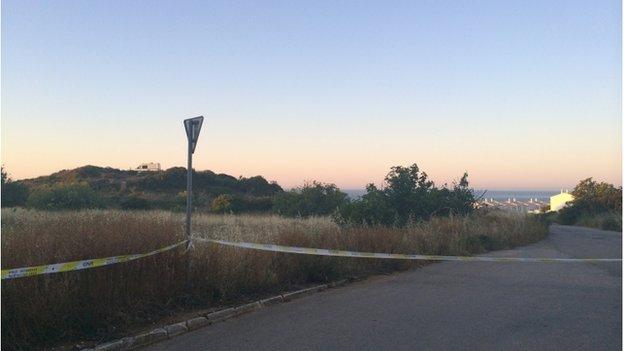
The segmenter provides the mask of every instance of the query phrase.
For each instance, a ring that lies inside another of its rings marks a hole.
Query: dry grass
[[[424,262],[320,257],[252,251],[201,243],[197,243],[192,253],[191,291],[186,290],[186,256],[183,248],[132,262],[82,271],[2,281],[2,346],[10,349],[34,348],[87,338],[97,340],[122,336],[132,326],[143,325],[184,309],[222,305],[300,285],[334,280],[343,277],[410,268]],[[199,215],[194,218],[194,232],[203,237],[277,244],[376,252],[417,253],[460,255],[520,245],[539,240],[547,234],[546,226],[531,218],[488,214],[469,217],[436,218],[426,223],[418,223],[404,229],[369,227],[340,228],[327,218],[287,219],[276,216]],[[2,214],[2,269],[149,251],[183,239],[183,215],[159,211],[145,212],[99,211],[65,212],[44,212],[20,210],[4,210]]]

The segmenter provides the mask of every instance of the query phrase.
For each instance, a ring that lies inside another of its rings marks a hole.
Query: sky
[[[1,162],[14,179],[29,178],[89,164],[127,169],[144,162],[160,162],[164,168],[186,165],[186,140],[182,119],[202,115],[205,119],[194,157],[194,168],[239,176],[261,175],[286,187],[301,185],[306,179],[334,183],[342,188],[360,188],[371,182],[380,183],[391,166],[417,163],[437,184],[450,183],[468,171],[471,186],[481,189],[570,189],[581,179],[589,177],[621,185],[621,8],[619,1],[513,1],[247,1],[48,1],[6,0],[2,2],[1,45]]]

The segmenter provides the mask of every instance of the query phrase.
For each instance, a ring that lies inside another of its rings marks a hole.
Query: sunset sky
[[[28,178],[89,164],[127,169],[143,162],[160,162],[165,168],[186,165],[186,140],[182,119],[202,115],[206,117],[195,155],[195,167],[239,176],[261,175],[288,188],[309,179],[335,183],[342,188],[360,188],[369,182],[380,182],[390,166],[417,163],[438,183],[451,182],[467,170],[472,187],[484,189],[568,189],[587,176],[621,185],[621,10],[619,1],[339,1],[276,1],[38,1],[8,0],[2,2],[2,126],[2,162],[14,179]]]

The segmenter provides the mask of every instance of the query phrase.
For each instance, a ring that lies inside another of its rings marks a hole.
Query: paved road
[[[526,263],[444,262],[407,272],[375,278],[270,307],[154,345],[151,350],[443,350],[620,350],[622,344],[621,265],[617,263],[594,264],[584,263]],[[539,243],[512,250],[500,251],[489,255],[505,257],[599,257],[606,258],[621,257],[621,233],[601,231],[575,227],[553,226],[549,237]]]

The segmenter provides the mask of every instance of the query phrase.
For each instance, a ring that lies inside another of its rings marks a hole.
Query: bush
[[[601,229],[605,230],[620,231],[622,230],[622,226],[621,217],[619,221],[615,216],[607,216],[603,221],[601,225]]]
[[[545,225],[548,226],[558,221],[558,214],[555,212],[543,212],[545,213],[533,214],[533,215],[536,219]]]
[[[0,169],[1,177],[1,201],[2,207],[7,207],[24,206],[27,200],[29,192],[27,186],[20,182],[15,182],[9,177],[7,172],[6,172],[3,167]]]
[[[229,213],[233,211],[233,196],[224,194],[216,197],[212,202],[210,209],[211,212],[220,213]]]
[[[463,242],[467,251],[474,253],[480,253],[499,249],[503,246],[498,240],[494,239],[489,236],[485,235],[478,235],[465,238]]]
[[[120,201],[120,208],[127,210],[146,210],[152,208],[150,201],[145,198],[138,195],[131,195],[125,198]]]
[[[436,215],[466,215],[471,213],[474,209],[475,198],[472,190],[468,186],[467,174],[465,173],[458,183],[454,183],[452,188],[445,186],[438,189],[425,172],[421,172],[416,164],[409,167],[393,166],[385,179],[385,186],[379,190],[373,183],[367,186],[367,193],[362,198],[342,207],[336,217],[338,221],[356,224],[399,226],[405,226],[410,222],[426,220]]]
[[[2,203],[2,207],[6,207],[25,206],[26,202],[29,195],[29,191],[27,186],[19,182],[9,182],[2,185],[1,195]]]
[[[186,211],[186,206],[187,198],[186,191],[182,191],[182,192],[177,193],[175,197],[171,200],[167,201],[167,205],[170,210],[174,212],[182,212]]]
[[[566,225],[572,225],[577,223],[580,219],[582,215],[582,212],[579,207],[571,206],[567,206],[559,210],[558,219],[558,223]]]
[[[241,200],[242,209],[241,209],[240,213],[246,212],[263,213],[269,212],[273,209],[274,201],[272,197],[243,196]]]
[[[577,208],[584,213],[597,213],[614,212],[621,213],[622,209],[622,187],[617,188],[611,184],[602,182],[598,183],[591,178],[588,178],[581,181],[575,187],[571,194],[575,197],[572,202],[572,206]]]
[[[622,196],[622,187],[617,188],[611,184],[593,181],[591,177],[581,181],[577,184],[572,192],[574,200],[565,207],[560,210],[557,218],[559,223],[569,225],[580,225],[610,230],[621,230]]]
[[[86,184],[60,184],[51,186],[43,186],[32,191],[27,200],[27,206],[38,209],[55,210],[69,209],[73,210],[99,208],[103,208],[103,199]]]
[[[274,211],[282,215],[292,217],[303,216],[301,217],[314,216],[320,216],[329,215],[348,203],[348,198],[346,193],[342,192],[333,184],[326,184],[314,181],[310,183],[305,183],[303,187],[280,193],[275,196]]]

